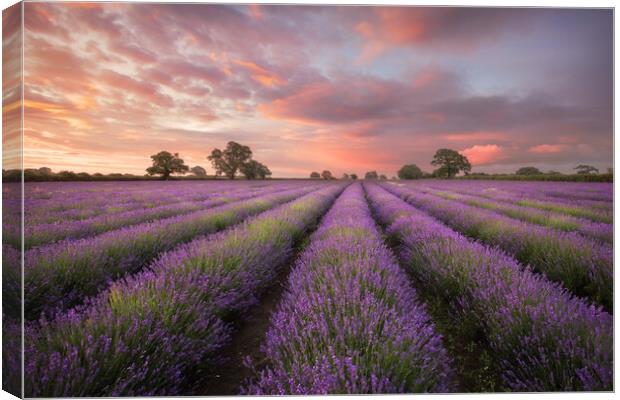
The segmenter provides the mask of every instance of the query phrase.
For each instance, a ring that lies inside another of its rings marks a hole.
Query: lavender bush
[[[434,328],[423,306],[418,303],[414,290],[409,286],[407,276],[399,268],[383,241],[372,219],[359,184],[354,184],[346,190],[326,216],[320,227],[311,238],[311,243],[300,257],[288,281],[288,289],[272,320],[263,348],[269,367],[261,371],[257,381],[248,385],[246,392],[252,394],[280,394],[380,393],[401,392],[445,392],[451,389],[451,372],[450,361]]]
[[[192,213],[137,225],[108,232],[91,238],[65,241],[32,249],[25,253],[24,284],[25,298],[25,315],[28,320],[38,318],[42,312],[68,308],[82,301],[85,297],[94,295],[110,281],[127,273],[133,273],[145,266],[160,253],[198,236],[212,233],[237,223],[252,215],[266,210],[274,206],[291,200],[316,189],[316,185],[263,196]],[[19,293],[13,295],[19,297]]]
[[[424,188],[419,188],[418,190],[450,200],[459,201],[472,206],[488,209],[509,217],[540,225],[545,226],[564,231],[574,231],[588,237],[609,243],[613,243],[613,227],[611,224],[601,223],[552,212],[546,212],[539,210],[511,204],[507,204],[482,198],[478,196],[462,194],[450,191],[444,191],[428,190]]]
[[[459,234],[376,185],[364,185],[380,223],[388,225],[388,235],[402,246],[399,257],[421,284],[438,296],[450,307],[455,322],[463,325],[472,324],[483,332],[494,357],[501,370],[506,389],[521,391],[611,390],[613,383],[613,318],[601,309],[573,296],[560,286],[521,266],[500,250],[469,241]]]
[[[108,213],[85,219],[52,222],[43,224],[31,224],[29,219],[24,231],[24,247],[28,249],[48,243],[55,242],[68,238],[76,239],[90,236],[144,222],[186,214],[209,208],[266,194],[270,194],[289,189],[290,191],[290,186],[274,187],[252,190],[251,188],[230,192],[225,192],[221,194],[211,193],[207,199],[196,201],[185,201],[148,208],[131,209],[127,211]],[[21,236],[19,227],[15,227],[15,232],[7,232],[6,242],[12,244],[19,243]]]
[[[445,223],[456,230],[468,236],[476,238],[488,244],[499,247],[525,264],[529,264],[537,270],[543,273],[550,279],[561,283],[575,294],[588,297],[611,310],[613,305],[613,250],[611,246],[587,239],[573,232],[562,232],[552,229],[534,225],[503,216],[493,211],[485,210],[393,185],[385,185],[386,189]]]
[[[178,395],[186,383],[184,379],[188,372],[214,361],[214,352],[230,338],[231,330],[227,316],[241,314],[256,302],[261,291],[270,284],[277,272],[277,268],[290,257],[295,241],[303,237],[343,189],[343,185],[331,185],[262,214],[236,227],[208,238],[200,239],[165,254],[146,271],[113,284],[111,288],[91,301],[87,307],[71,311],[50,322],[42,321],[38,327],[32,326],[26,336],[26,396],[36,397],[65,396]]]

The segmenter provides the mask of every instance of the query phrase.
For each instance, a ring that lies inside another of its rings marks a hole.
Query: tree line
[[[467,157],[452,149],[441,148],[437,150],[430,165],[439,167],[430,173],[423,171],[415,164],[405,164],[397,172],[397,177],[392,177],[392,181],[398,179],[402,180],[425,179],[429,178],[452,179],[463,171],[463,175],[459,178],[470,179],[545,180],[588,181],[599,181],[608,182],[613,180],[613,172],[611,168],[604,174],[599,174],[599,170],[593,166],[582,164],[575,167],[576,174],[566,175],[556,171],[543,172],[532,166],[521,167],[513,174],[489,174],[481,172],[471,173],[472,166]],[[321,173],[311,172],[310,179],[335,179],[330,171],[326,170]],[[370,180],[374,179],[387,180],[386,175],[378,175],[376,171],[370,171],[365,174],[365,179]],[[344,173],[341,179],[357,179],[357,175]]]
[[[209,176],[204,168],[198,165],[190,168],[177,153],[162,151],[151,156],[152,165],[146,169],[147,175],[141,175],[113,173],[109,174],[62,171],[55,173],[49,168],[43,167],[38,169],[28,168],[23,171],[25,181],[66,181],[170,179],[172,175],[187,175],[182,179],[215,179],[223,176],[231,180],[242,174],[247,179],[265,179],[271,177],[272,173],[266,165],[252,158],[253,154],[249,147],[230,140],[224,150],[216,148],[206,158],[215,170],[215,175]],[[392,180],[404,180],[434,178],[449,179],[457,177],[463,179],[539,180],[560,181],[588,181],[609,182],[613,181],[613,171],[610,167],[606,173],[599,173],[598,169],[590,165],[580,164],[574,168],[575,174],[564,174],[553,170],[544,172],[533,166],[520,167],[514,174],[489,174],[482,172],[471,173],[472,166],[467,157],[455,150],[443,148],[437,150],[431,162],[437,168],[431,172],[425,172],[414,163],[403,165],[397,172],[397,176],[392,176]],[[22,171],[18,169],[10,170],[3,170],[3,181],[21,181]],[[309,178],[328,180],[337,179],[328,169],[321,172],[313,171]],[[364,174],[365,180],[388,180],[388,177],[373,170]],[[358,180],[357,173],[345,173],[339,178],[345,180]],[[457,176],[462,172],[463,176]]]
[[[397,178],[403,180],[429,178],[452,178],[461,172],[468,174],[471,170],[472,166],[466,157],[454,150],[442,148],[437,150],[430,164],[439,167],[431,173],[423,172],[416,164],[407,164],[403,166],[397,171]],[[330,171],[326,170],[320,174],[317,172],[312,172],[309,178],[316,179],[335,179]],[[365,173],[364,179],[371,180],[388,180],[386,175],[380,175],[375,171],[370,171]],[[357,179],[357,175],[344,173],[341,179]],[[391,179],[396,180],[396,176]]]
[[[240,172],[247,179],[265,179],[273,174],[268,167],[252,158],[252,151],[248,146],[242,145],[231,140],[223,151],[215,147],[207,158],[211,163],[215,171],[215,176],[219,177],[223,175],[230,179],[234,179]],[[206,170],[200,166],[195,166],[190,169],[179,156],[178,153],[171,153],[167,151],[163,151],[151,156],[152,162],[152,166],[146,169],[148,176],[159,175],[162,179],[166,180],[173,174],[179,174],[183,175],[191,171],[195,176],[203,178],[207,176]]]

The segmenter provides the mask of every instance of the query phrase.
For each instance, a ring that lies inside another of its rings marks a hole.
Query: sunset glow
[[[431,8],[408,7],[246,6],[163,4],[25,3],[25,125],[24,133],[25,167],[107,173],[112,172],[144,174],[150,155],[163,150],[178,152],[189,166],[202,165],[210,175],[214,172],[206,158],[214,147],[223,148],[230,139],[251,146],[254,158],[268,165],[275,177],[307,177],[311,171],[331,170],[335,176],[372,170],[392,176],[404,164],[415,163],[428,172],[434,151],[445,146],[462,152],[472,161],[474,172],[513,172],[518,166],[531,165],[568,172],[577,164],[591,164],[603,170],[612,165],[612,10]],[[4,104],[5,113],[14,104]]]

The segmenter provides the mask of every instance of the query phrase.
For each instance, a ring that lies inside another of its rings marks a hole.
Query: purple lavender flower
[[[535,225],[503,216],[493,211],[481,209],[395,185],[386,185],[385,188],[415,206],[435,217],[459,232],[493,246],[498,246],[524,264],[529,264],[538,271],[543,273],[552,281],[560,282],[578,296],[587,296],[611,311],[613,295],[613,251],[612,246],[585,238],[573,232],[562,232],[549,228]]]
[[[287,292],[273,317],[263,348],[269,367],[261,371],[257,381],[248,385],[244,390],[251,394],[319,394],[342,393],[443,392],[451,390],[451,362],[423,306],[419,304],[405,274],[398,266],[383,241],[373,221],[359,184],[353,184],[344,192],[326,216],[290,275]]]
[[[163,255],[145,271],[114,283],[109,289],[89,301],[87,305],[60,315],[50,321],[43,319],[37,324],[29,324],[26,334],[25,385],[27,396],[64,396],[177,395],[183,393],[187,372],[213,361],[214,352],[229,340],[231,332],[228,315],[245,313],[256,301],[261,291],[271,283],[279,268],[290,256],[297,237],[302,237],[316,222],[343,189],[341,184],[330,185],[263,213],[231,229],[181,246]]]
[[[613,334],[612,317],[601,309],[573,296],[560,286],[521,266],[499,249],[486,247],[479,243],[469,241],[459,234],[376,185],[364,185],[379,222],[388,226],[387,234],[400,244],[400,258],[402,263],[409,266],[417,281],[444,301],[452,310],[455,323],[473,323],[484,333],[496,362],[503,371],[503,380],[507,389],[523,391],[611,390],[613,382]]]
[[[132,226],[104,233],[95,237],[77,240],[68,240],[32,249],[25,253],[24,283],[25,297],[25,314],[27,319],[39,318],[41,312],[53,312],[64,309],[80,303],[85,297],[94,295],[106,286],[108,282],[128,273],[133,273],[144,267],[160,253],[202,235],[210,234],[240,222],[250,216],[266,210],[274,206],[294,199],[317,188],[313,186],[265,195],[250,199],[188,214]]]

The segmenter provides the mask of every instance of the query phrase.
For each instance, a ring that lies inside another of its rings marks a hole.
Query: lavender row
[[[116,213],[146,208],[153,208],[185,201],[199,201],[206,200],[222,193],[238,192],[250,189],[259,189],[265,187],[265,184],[243,184],[236,182],[194,182],[188,183],[176,182],[172,185],[161,182],[150,182],[150,186],[143,186],[138,193],[126,184],[115,185],[109,188],[94,188],[87,192],[58,190],[54,192],[55,198],[48,200],[31,200],[26,193],[25,203],[26,221],[28,225],[48,223],[70,219],[77,220],[90,218],[103,214],[110,215]],[[287,186],[291,188],[299,185],[278,182],[277,186]],[[73,183],[79,188],[79,183]],[[153,190],[156,184],[158,190]]]
[[[612,246],[588,239],[574,232],[563,232],[506,217],[489,210],[485,210],[435,196],[388,184],[386,189],[445,223],[457,231],[480,240],[487,244],[500,247],[523,263],[530,265],[553,281],[561,282],[570,290],[578,296],[587,296],[610,311],[613,306],[613,251]]]
[[[138,207],[149,208],[182,201],[206,199],[210,196],[219,192],[240,189],[239,185],[221,182],[209,182],[205,183],[193,182],[162,182],[142,182],[142,186],[136,182],[112,183],[104,182],[94,185],[83,182],[59,183],[45,183],[45,190],[39,190],[43,183],[25,183],[24,207],[28,223],[42,223],[68,219],[82,219],[105,213],[110,213],[134,209]],[[6,193],[2,200],[7,204],[14,204],[16,208],[21,206],[21,198],[15,198]],[[9,218],[16,217],[7,212]],[[11,187],[20,184],[6,184]],[[157,185],[157,190],[152,190]]]
[[[448,188],[457,191],[464,191],[470,194],[482,194],[490,196],[496,196],[508,200],[523,200],[528,199],[587,208],[610,211],[613,207],[612,201],[606,200],[571,199],[572,198],[550,196],[544,193],[540,186],[528,185],[517,182],[511,182],[506,185],[496,185],[491,182],[477,181],[475,185],[468,182],[427,181],[429,186],[446,189]],[[569,187],[570,192],[574,192],[580,189],[576,187]],[[605,183],[610,191],[612,186]]]
[[[509,217],[540,225],[545,226],[563,231],[574,231],[590,238],[609,243],[613,243],[613,226],[609,224],[599,223],[551,212],[545,212],[525,207],[493,201],[487,200],[478,196],[462,194],[449,191],[443,191],[429,190],[425,188],[420,188],[417,190],[435,195],[450,200],[458,201],[473,206],[488,209]]]
[[[472,324],[483,333],[496,363],[503,372],[502,379],[506,389],[520,391],[611,390],[613,381],[613,328],[612,315],[573,296],[562,287],[523,267],[500,250],[469,241],[459,234],[376,185],[367,185],[366,189],[379,221],[388,226],[387,233],[400,247],[399,259],[407,266],[420,284],[448,305],[455,323],[460,324],[464,335],[473,330],[466,324]]]
[[[505,202],[522,206],[560,213],[580,218],[585,218],[597,222],[612,223],[613,219],[613,203],[609,201],[580,200],[552,197],[538,191],[538,188],[529,186],[524,189],[516,183],[499,189],[493,185],[487,183],[484,185],[475,185],[469,184],[465,185],[461,182],[450,181],[450,185],[446,182],[431,181],[427,184],[412,185],[412,187],[427,186],[438,189],[455,191],[461,193],[480,196],[494,200]]]
[[[286,186],[275,187],[255,190],[247,189],[224,193],[220,195],[214,193],[209,195],[207,200],[192,202],[185,202],[169,204],[153,208],[141,208],[123,212],[100,215],[89,219],[33,225],[26,224],[24,231],[24,248],[29,249],[33,247],[69,238],[76,239],[91,236],[112,230],[143,222],[176,216],[237,201],[248,199],[266,193],[272,193],[290,188]],[[21,228],[2,231],[6,242],[18,248],[21,238]]]
[[[65,241],[32,249],[25,253],[24,284],[25,315],[27,319],[34,319],[39,317],[41,313],[65,309],[79,303],[85,298],[93,295],[107,285],[109,281],[128,273],[136,272],[145,266],[159,254],[198,236],[210,234],[240,222],[250,216],[296,198],[317,188],[313,186],[272,194],[268,194],[241,202],[226,205],[107,232],[91,238]]]
[[[593,201],[601,203],[605,202],[610,203],[613,199],[613,186],[609,183],[575,182],[548,182],[498,181],[494,180],[488,181],[481,180],[479,181],[464,180],[460,181],[453,181],[454,185],[450,184],[450,186],[458,186],[471,189],[474,188],[479,189],[492,188],[512,193],[519,197],[523,196],[528,197],[534,196],[549,199],[555,199],[559,201]],[[437,180],[432,183],[439,183]]]
[[[416,392],[445,392],[450,390],[450,360],[423,306],[419,303],[406,275],[398,266],[390,251],[386,248],[370,214],[360,184],[353,184],[344,192],[326,216],[290,275],[287,292],[274,315],[262,349],[269,367],[261,371],[259,378],[245,389],[248,394],[269,395],[281,395]]]
[[[342,190],[342,185],[336,183],[260,215],[234,228],[207,238],[196,240],[164,255],[147,270],[116,283],[96,298],[85,308],[60,316],[50,323],[41,322],[40,328],[27,332],[25,371],[26,397],[118,396],[179,395],[186,390],[188,374],[200,375],[200,366],[211,365],[217,358],[217,350],[229,340],[231,333],[231,317],[242,314],[256,303],[261,291],[272,283],[279,267],[291,257],[295,244],[312,228]]]

